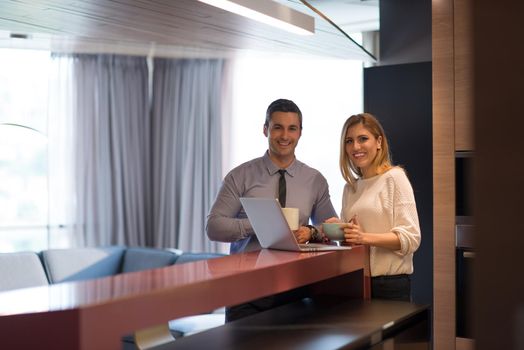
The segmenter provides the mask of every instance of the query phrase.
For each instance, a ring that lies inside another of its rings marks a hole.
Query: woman
[[[348,222],[344,229],[346,243],[366,245],[370,246],[370,262],[372,281],[372,298],[411,301],[411,285],[410,276],[413,272],[413,254],[419,247],[421,238],[417,211],[412,187],[402,167],[392,165],[386,136],[382,127],[376,118],[369,113],[354,115],[347,119],[342,129],[340,155],[340,168],[346,183],[343,194],[341,220],[330,218],[327,222]]]

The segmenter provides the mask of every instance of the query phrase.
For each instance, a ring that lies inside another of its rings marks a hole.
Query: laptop
[[[271,198],[253,198],[241,197],[240,201],[249,219],[261,246],[265,248],[292,251],[301,251],[305,252],[335,250],[347,250],[352,248],[349,246],[338,246],[319,243],[315,243],[299,244],[289,226],[283,214],[278,200]]]

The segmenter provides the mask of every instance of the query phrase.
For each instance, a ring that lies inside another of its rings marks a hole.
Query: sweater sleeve
[[[420,245],[421,240],[421,236],[416,204],[412,187],[405,173],[402,169],[398,169],[394,174],[392,178],[394,182],[393,191],[393,214],[394,226],[391,231],[398,235],[400,242],[401,248],[394,253],[402,256],[413,253],[417,250]]]

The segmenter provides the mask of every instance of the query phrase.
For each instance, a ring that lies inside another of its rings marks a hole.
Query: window
[[[48,224],[47,147],[46,127],[47,123],[48,77],[50,58],[49,52],[44,51],[0,49],[0,248],[1,252],[45,249],[48,244],[47,228]]]

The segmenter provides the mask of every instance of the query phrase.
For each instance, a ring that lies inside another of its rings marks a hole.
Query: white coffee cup
[[[282,208],[282,211],[291,230],[293,231],[298,230],[299,226],[299,209],[297,208],[291,208],[285,207],[287,208]]]

